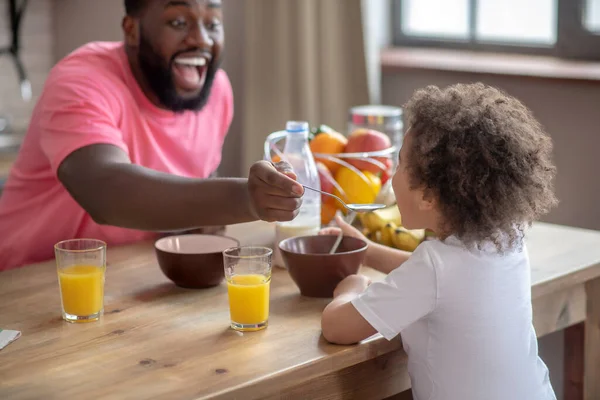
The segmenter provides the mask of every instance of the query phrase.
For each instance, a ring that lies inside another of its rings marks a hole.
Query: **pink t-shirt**
[[[155,170],[186,177],[205,178],[214,172],[220,164],[222,145],[233,116],[233,96],[230,83],[224,71],[217,72],[208,104],[199,112],[188,111],[178,114],[156,107],[146,97],[132,74],[122,43],[96,42],[83,46],[58,63],[50,73],[40,98],[34,110],[29,128],[18,157],[13,167],[0,200],[0,271],[53,258],[53,244],[63,240],[77,238],[93,238],[105,241],[110,245],[125,244],[155,237],[156,233],[132,230],[96,224],[87,212],[75,202],[56,177],[57,170],[62,161],[76,149],[93,144],[112,144],[126,151],[133,163]]]

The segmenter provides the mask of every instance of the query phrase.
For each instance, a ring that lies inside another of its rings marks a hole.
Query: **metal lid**
[[[360,105],[362,106],[357,106],[350,109],[349,117],[349,121],[355,125],[385,125],[402,121],[402,110],[400,107],[381,105]]]

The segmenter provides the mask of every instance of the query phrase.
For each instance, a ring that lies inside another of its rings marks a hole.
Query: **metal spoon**
[[[330,250],[329,254],[335,254],[344,236],[344,233],[341,229],[338,235],[334,244]],[[345,220],[346,223],[351,224],[352,224],[355,218],[356,215],[357,214],[351,211],[348,215]]]
[[[342,232],[341,230],[336,239],[336,240],[333,245],[329,252],[330,255],[335,254],[344,236],[343,230]]]
[[[383,204],[377,204],[373,203],[365,204],[347,204],[341,199],[337,196],[305,185],[301,185],[306,189],[308,189],[334,198],[340,203],[347,209],[351,211],[358,212],[369,212],[380,209],[387,207]]]

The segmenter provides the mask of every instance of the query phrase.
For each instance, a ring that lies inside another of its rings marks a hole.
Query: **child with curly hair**
[[[409,359],[408,364],[414,398],[418,400],[548,400],[556,398],[550,383],[547,368],[538,355],[536,335],[532,323],[530,267],[525,240],[526,228],[536,219],[550,210],[557,202],[552,188],[556,169],[551,160],[552,142],[528,109],[516,99],[483,84],[459,84],[443,89],[432,86],[416,92],[406,106],[409,126],[399,157],[399,164],[392,182],[404,226],[409,229],[431,229],[438,239],[424,242],[411,254],[370,242],[365,264],[388,274],[384,281],[372,283],[364,276],[350,275],[337,286],[333,300],[322,313],[322,333],[328,341],[340,344],[356,343],[378,332],[389,340],[400,334]],[[361,233],[338,218],[337,222],[345,234],[364,238]],[[335,233],[340,228],[329,228],[320,233]]]

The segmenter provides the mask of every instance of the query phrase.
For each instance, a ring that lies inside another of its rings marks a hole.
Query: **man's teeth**
[[[206,64],[206,59],[202,57],[190,57],[186,58],[178,58],[174,61],[178,64],[186,65],[191,66],[205,66]]]

